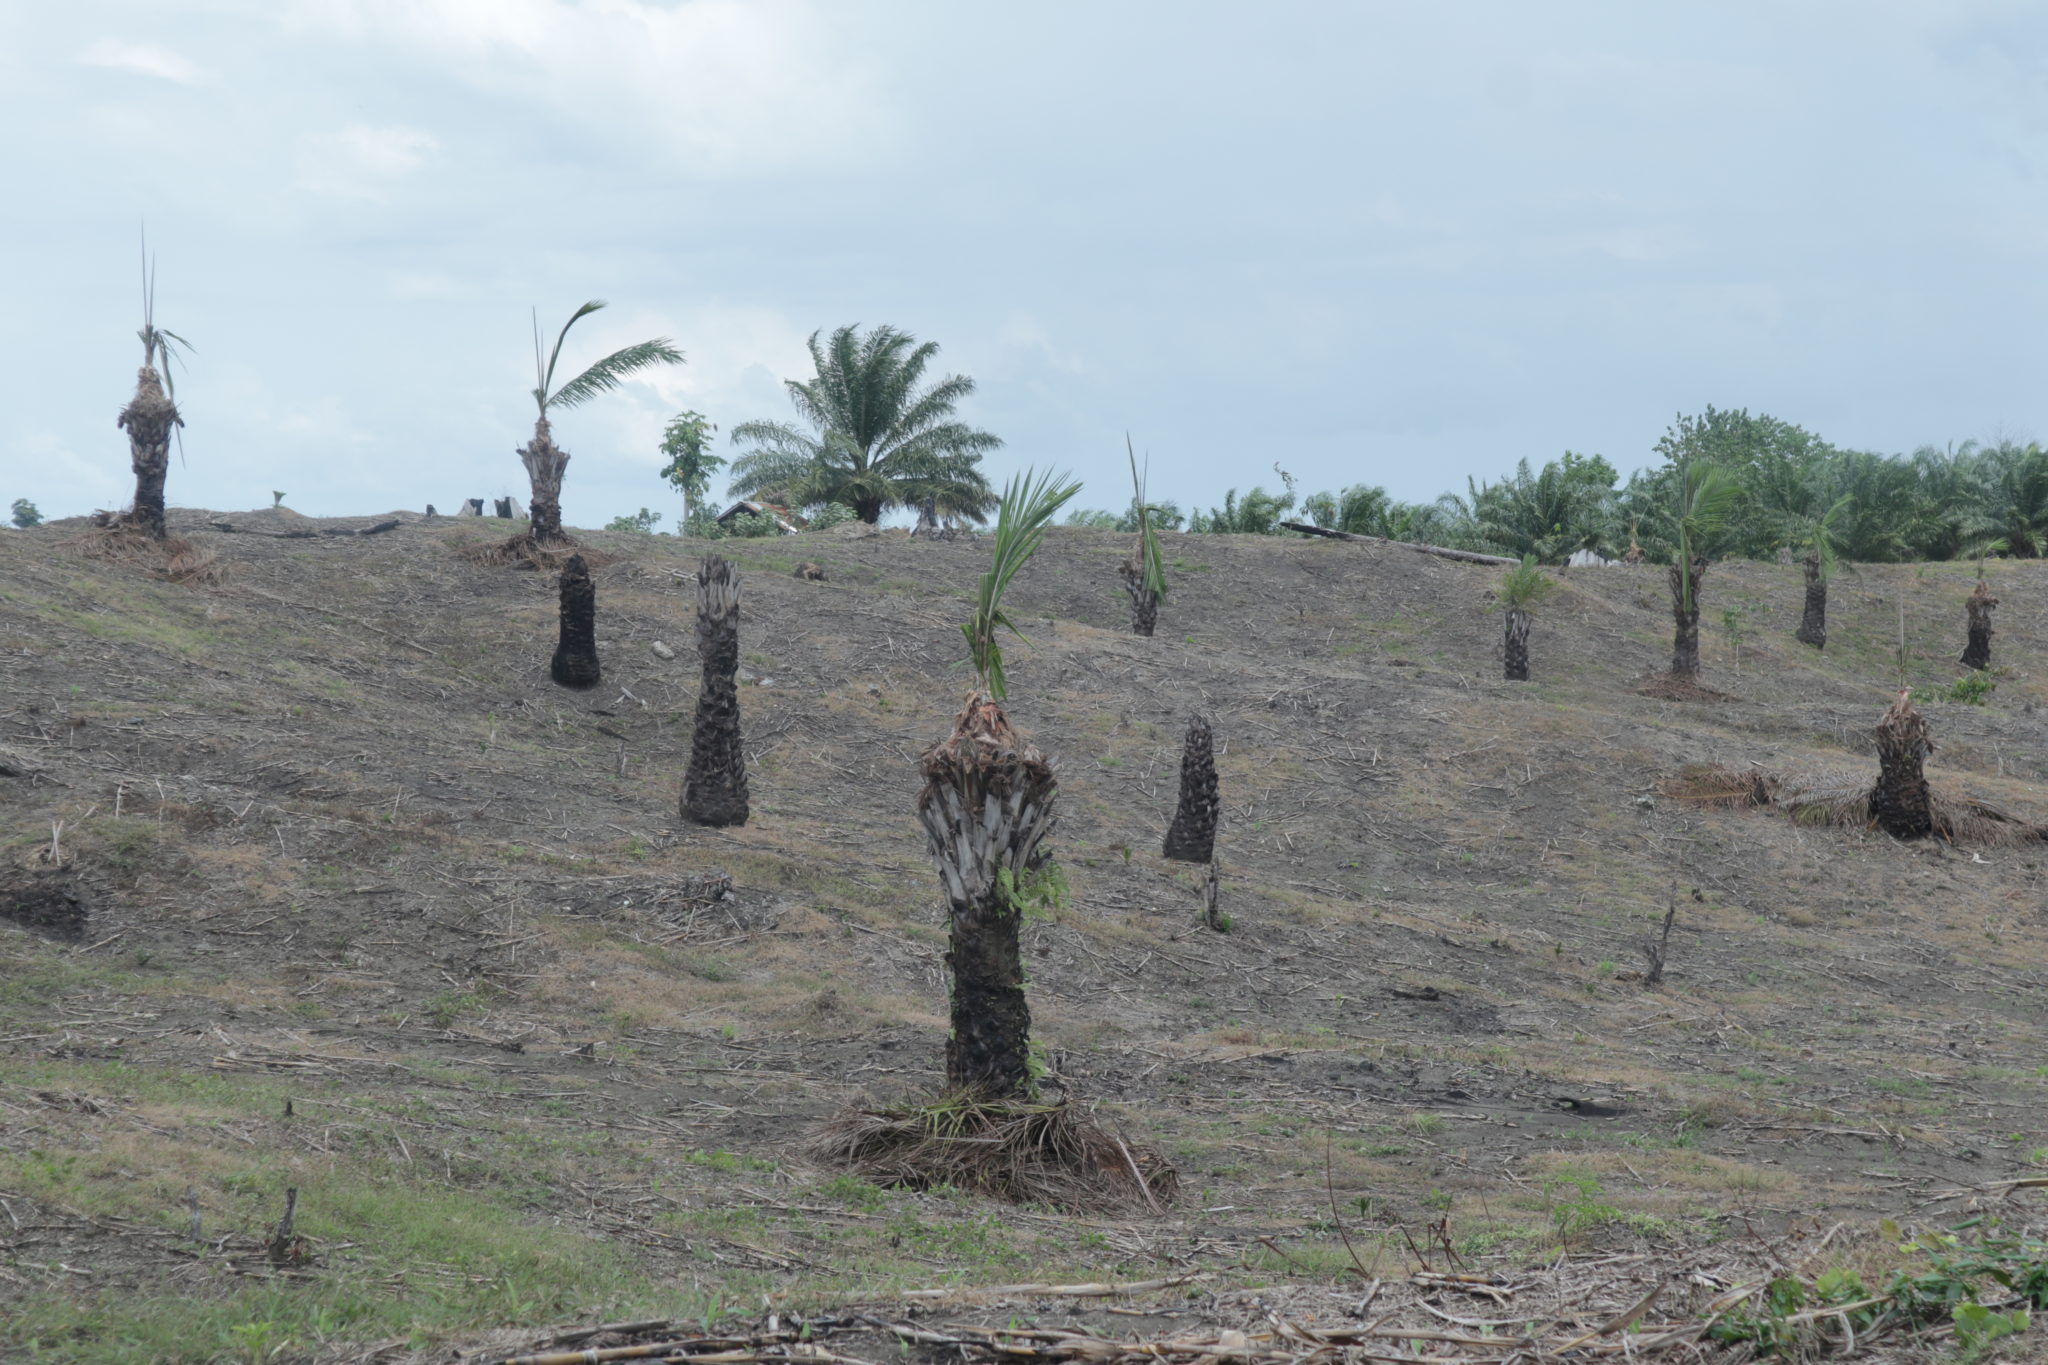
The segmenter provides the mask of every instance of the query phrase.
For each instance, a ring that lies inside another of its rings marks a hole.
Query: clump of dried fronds
[[[485,567],[513,567],[557,573],[564,569],[571,558],[580,556],[588,570],[599,568],[612,563],[612,558],[602,552],[584,547],[568,536],[549,541],[539,540],[528,530],[503,541],[469,542],[458,547],[457,554],[467,562]]]
[[[1072,1209],[1100,1209],[1110,1205],[1159,1211],[1177,1194],[1178,1174],[1161,1153],[1144,1144],[1126,1140],[1097,1124],[1084,1108],[1067,1099],[1046,1103],[1018,1099],[996,1100],[955,1090],[918,1105],[888,1109],[849,1109],[829,1121],[808,1144],[812,1157],[852,1167],[874,1183],[887,1187],[921,1189],[948,1186],[1017,1201],[1044,1203]]]
[[[227,565],[216,552],[181,536],[152,537],[147,530],[116,513],[97,512],[89,525],[66,541],[64,545],[85,557],[138,565],[166,581],[213,586],[226,580]]]
[[[1678,673],[1666,672],[1652,675],[1636,689],[1638,694],[1655,699],[1682,702],[1725,702],[1739,700],[1730,695],[1702,685],[1692,678]]]
[[[1735,769],[1713,765],[1689,765],[1659,787],[1664,795],[1696,806],[1727,809],[1771,808],[1802,824],[1874,829],[1876,822],[1871,806],[1873,787],[1868,777],[1850,773],[1780,774],[1757,768]],[[1949,842],[1994,847],[2048,840],[2048,826],[2029,822],[1989,802],[1956,789],[1930,783],[1928,792],[1933,834]]]

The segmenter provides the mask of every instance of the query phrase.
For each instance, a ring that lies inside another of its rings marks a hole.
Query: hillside
[[[939,1285],[1214,1273],[1213,1289],[1338,1284],[1350,1260],[1332,1206],[1375,1278],[1403,1274],[1428,1224],[1475,1265],[1527,1267],[1572,1254],[1708,1247],[1757,1233],[1947,1218],[2048,1167],[2048,848],[1962,849],[1672,802],[1659,788],[1689,763],[1874,772],[1869,730],[1898,687],[1901,629],[1914,686],[1953,683],[1971,565],[1861,566],[1836,582],[1825,655],[1796,644],[1798,571],[1756,563],[1717,565],[1704,586],[1706,679],[1727,701],[1676,704],[1636,690],[1669,656],[1662,570],[1574,570],[1538,617],[1530,685],[1502,683],[1492,570],[1383,546],[1228,536],[1173,537],[1158,639],[1131,638],[1113,568],[1129,537],[1058,529],[1013,589],[1012,717],[1058,764],[1067,907],[1027,928],[1036,1027],[1061,1086],[1178,1164],[1183,1197],[1165,1217],[1079,1216],[872,1187],[802,1159],[808,1130],[851,1101],[902,1095],[938,1080],[945,1029],[941,897],[912,811],[919,749],[943,735],[966,684],[958,624],[987,547],[839,531],[717,545],[743,572],[743,693],[755,818],[723,833],[681,824],[675,812],[696,687],[692,541],[581,532],[617,558],[595,573],[605,685],[584,696],[551,685],[552,580],[463,562],[454,549],[496,523],[418,521],[374,537],[271,538],[280,514],[234,515],[235,535],[182,511],[172,525],[223,558],[220,583],[175,584],[65,548],[77,522],[0,536],[0,867],[27,868],[57,839],[90,913],[72,941],[0,923],[0,1335],[31,1360],[294,1358],[450,1359],[447,1348],[551,1323],[809,1310]],[[2043,565],[1995,562],[1997,687],[1984,707],[1932,702],[1933,774],[2032,821],[2048,821]],[[1187,713],[1213,720],[1227,817],[1218,841],[1227,935],[1197,928],[1197,870],[1160,858]],[[312,1264],[278,1271],[258,1249],[290,1186]],[[1666,981],[1643,983],[1640,943],[1678,901]],[[2039,1189],[2000,1204],[2039,1218]],[[1722,612],[1741,609],[1738,660]]]

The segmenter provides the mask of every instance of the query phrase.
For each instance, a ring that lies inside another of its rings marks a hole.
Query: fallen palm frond
[[[1664,700],[1686,702],[1730,702],[1738,698],[1701,685],[1695,680],[1682,674],[1667,672],[1652,675],[1636,689],[1638,695]]]
[[[1780,774],[1759,768],[1737,769],[1713,765],[1689,765],[1659,787],[1664,795],[1696,806],[1727,809],[1766,808],[1778,810],[1801,824],[1869,828],[1876,824],[1871,808],[1872,782],[1867,776],[1850,773]],[[2029,822],[1989,802],[1953,788],[1930,784],[1929,801],[1935,835],[1950,842],[1996,847],[2048,840],[2048,826]]]
[[[66,546],[85,557],[139,565],[155,575],[172,582],[216,585],[226,580],[227,566],[214,551],[179,536],[152,537],[145,529],[113,513],[100,512],[89,525],[65,542]]]
[[[456,553],[467,562],[485,567],[513,566],[547,572],[560,572],[572,557],[581,556],[587,569],[600,568],[612,562],[612,558],[602,552],[584,547],[568,536],[549,541],[538,540],[529,530],[502,541],[471,542],[461,545]]]
[[[851,1166],[873,1182],[886,1187],[920,1189],[948,1186],[1018,1201],[1046,1203],[1077,1210],[1119,1206],[1160,1211],[1176,1194],[1179,1175],[1158,1151],[1112,1134],[1072,1101],[993,1100],[954,1090],[920,1105],[889,1109],[850,1109],[831,1119],[809,1143],[809,1153],[817,1159]]]

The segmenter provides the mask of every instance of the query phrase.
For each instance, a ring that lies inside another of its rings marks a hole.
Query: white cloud
[[[104,37],[90,45],[79,59],[82,64],[131,72],[188,86],[201,84],[211,79],[211,74],[188,59],[167,49],[146,44],[132,43]]]
[[[392,183],[418,170],[439,147],[438,140],[423,131],[402,127],[376,127],[356,123],[333,133],[308,135],[300,139],[298,149],[299,183],[307,189],[338,198],[379,198]]]
[[[838,31],[841,12],[799,0],[700,0],[674,5],[616,0],[300,0],[287,22],[301,29],[409,51],[475,89],[543,105],[614,140],[638,134],[668,144],[692,170],[751,175],[803,165],[841,165],[850,154],[870,153],[889,124],[879,80],[855,54],[856,45]]]

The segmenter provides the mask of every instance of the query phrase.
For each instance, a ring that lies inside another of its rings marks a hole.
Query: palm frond
[[[566,408],[577,406],[603,393],[617,388],[627,377],[658,365],[683,363],[684,355],[666,338],[658,338],[625,347],[596,362],[575,378],[566,382],[547,399],[547,406]]]
[[[590,300],[579,307],[565,323],[549,355],[545,366],[539,376],[539,383],[535,395],[544,417],[546,409],[553,400],[551,394],[552,378],[562,346],[569,331],[578,320],[609,305],[603,300]]]
[[[1500,601],[1505,608],[1527,610],[1540,604],[1556,585],[1556,580],[1541,571],[1533,555],[1525,555],[1518,564],[1506,569],[1497,591]]]
[[[1010,480],[999,503],[991,567],[980,580],[973,616],[962,627],[981,686],[1000,702],[1006,690],[998,632],[1004,629],[1021,639],[1025,638],[1001,607],[1004,594],[1014,578],[1043,542],[1046,530],[1062,506],[1079,492],[1081,485],[1061,472],[1036,475],[1030,469]]]
[[[1163,558],[1147,495],[1147,479],[1149,472],[1149,455],[1145,472],[1140,471],[1128,431],[1126,441],[1134,486],[1134,506],[1138,519],[1139,555],[1142,567],[1142,587],[1158,599],[1164,599],[1168,591],[1163,569]]]

